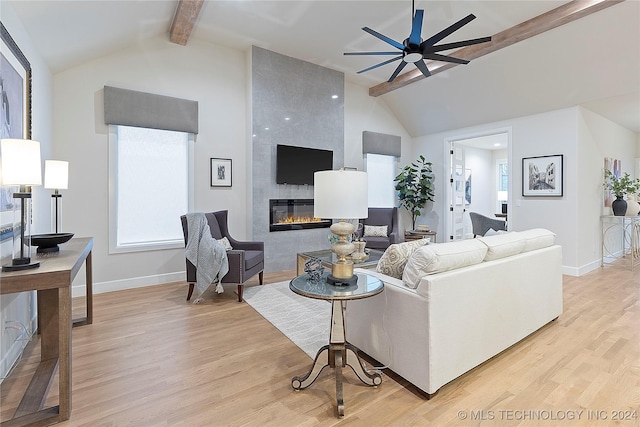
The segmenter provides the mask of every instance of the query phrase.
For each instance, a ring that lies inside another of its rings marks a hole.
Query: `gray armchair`
[[[383,250],[392,244],[399,243],[400,241],[400,228],[399,224],[398,211],[397,207],[391,208],[368,208],[368,218],[358,221],[362,224],[362,228],[359,232],[359,238],[364,236],[364,225],[375,226],[387,226],[387,237],[364,237],[366,244],[366,248],[379,249]]]
[[[263,285],[264,255],[264,242],[244,242],[235,240],[229,235],[227,221],[228,213],[227,209],[222,211],[205,213],[212,237],[219,239],[226,236],[234,250],[227,251],[229,270],[227,274],[222,278],[221,283],[230,283],[237,284],[238,297],[238,301],[242,302],[243,287],[244,283],[256,274],[259,274],[259,284]],[[186,273],[189,286],[187,301],[191,298],[196,280],[196,267],[188,260],[186,260]],[[186,216],[184,214],[181,218],[185,244],[186,245],[188,234]]]
[[[484,236],[489,229],[492,229],[496,231],[501,230],[506,230],[506,222],[502,220],[490,218],[474,212],[469,212],[470,218],[471,219],[474,237],[477,236]]]

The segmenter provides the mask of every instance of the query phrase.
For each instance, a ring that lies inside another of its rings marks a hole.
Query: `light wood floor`
[[[411,385],[387,372],[380,387],[374,389],[361,384],[349,369],[344,388],[346,415],[342,421],[335,416],[335,384],[328,368],[310,388],[296,393],[290,386],[291,377],[306,372],[312,360],[246,303],[238,303],[230,288],[222,295],[213,295],[201,306],[185,302],[187,284],[179,283],[95,295],[95,324],[73,329],[73,407],[71,420],[59,426],[330,426],[340,424],[359,426],[496,426],[639,425],[640,395],[640,272],[609,266],[579,278],[564,277],[564,312],[560,318],[484,364],[443,387],[432,400],[426,400]],[[0,420],[10,418],[35,366],[39,343],[36,337],[11,377],[2,383]],[[266,274],[267,284],[289,279],[295,273]],[[57,384],[52,385],[48,405],[57,402]],[[621,415],[630,419],[616,422],[611,419]]]

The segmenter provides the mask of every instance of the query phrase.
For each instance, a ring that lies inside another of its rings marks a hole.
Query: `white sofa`
[[[444,385],[511,346],[558,317],[562,312],[562,292],[561,247],[554,244],[554,234],[543,228],[455,242],[423,246],[411,254],[403,271],[403,281],[372,270],[356,269],[360,273],[377,275],[385,284],[384,292],[373,297],[349,302],[346,312],[347,339],[352,344],[422,390],[429,398]],[[477,261],[483,251],[482,246],[486,246],[483,256]]]

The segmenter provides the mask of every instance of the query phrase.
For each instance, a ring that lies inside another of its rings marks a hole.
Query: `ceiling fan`
[[[468,64],[470,61],[436,53],[443,51],[491,41],[491,37],[485,37],[457,42],[435,45],[440,41],[476,18],[472,13],[427,39],[422,41],[421,34],[424,10],[420,9],[415,10],[414,0],[412,0],[412,27],[409,37],[400,43],[368,27],[361,28],[367,32],[401,51],[383,52],[347,52],[343,55],[396,55],[398,56],[356,72],[360,74],[399,60],[402,60],[387,82],[392,82],[408,63],[412,63],[428,78],[431,74],[424,60],[425,59],[462,64]]]

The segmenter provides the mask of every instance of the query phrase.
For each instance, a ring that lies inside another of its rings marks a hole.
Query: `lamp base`
[[[30,258],[17,258],[12,260],[12,264],[4,265],[2,267],[2,271],[8,271],[6,272],[24,270],[37,268],[40,266],[40,262],[36,261],[32,262]]]
[[[358,278],[355,274],[350,278],[339,278],[335,277],[331,274],[329,274],[326,279],[327,283],[328,283],[335,286],[344,286],[353,285],[357,284]]]

